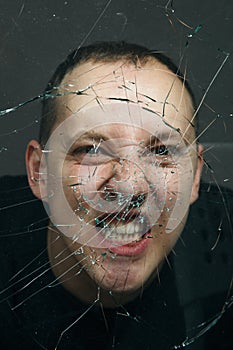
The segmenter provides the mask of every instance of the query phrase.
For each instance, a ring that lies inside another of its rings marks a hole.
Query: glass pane
[[[4,349],[182,349],[232,349],[232,221],[233,158],[232,61],[233,4],[228,1],[97,0],[35,1],[1,1],[0,27],[1,31],[1,46],[0,167],[1,218],[0,243],[1,274],[0,279],[0,327]],[[55,80],[45,87],[58,65],[69,55],[69,61],[60,67]],[[97,43],[86,51],[82,47]]]

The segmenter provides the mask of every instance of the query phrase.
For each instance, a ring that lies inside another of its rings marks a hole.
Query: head
[[[122,43],[101,43],[77,50],[69,55],[66,61],[59,66],[49,83],[44,94],[42,118],[39,143],[34,140],[29,143],[26,156],[29,183],[34,194],[44,202],[49,211],[50,221],[48,233],[57,243],[50,243],[50,259],[60,254],[67,263],[63,269],[55,262],[57,275],[61,275],[62,271],[72,269],[75,276],[80,276],[79,281],[64,285],[79,297],[87,301],[83,295],[99,286],[101,290],[125,296],[126,301],[140,292],[141,287],[150,282],[157,273],[179,237],[186,222],[189,206],[197,199],[202,165],[201,146],[196,144],[195,123],[193,117],[195,108],[193,95],[185,79],[171,61],[165,56],[140,46]]]

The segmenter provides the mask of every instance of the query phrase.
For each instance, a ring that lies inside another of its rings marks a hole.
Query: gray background
[[[233,2],[229,0],[222,1],[212,0],[176,0],[172,1],[146,0],[92,0],[80,1],[40,0],[34,1],[0,0],[0,64],[1,70],[0,97],[0,109],[5,110],[40,94],[57,65],[64,59],[68,52],[83,43],[87,44],[99,40],[125,40],[145,45],[152,49],[161,50],[179,64],[183,56],[182,70],[187,72],[187,77],[199,102],[226,56],[226,53],[231,53],[233,45]],[[205,159],[211,167],[212,171],[205,169],[203,176],[206,181],[216,181],[222,185],[233,187],[233,127],[233,92],[233,62],[231,54],[210,89],[199,112],[200,133],[205,130],[200,140],[206,145]],[[0,118],[0,156],[1,162],[0,175],[25,173],[24,154],[27,143],[31,138],[36,138],[40,116],[40,102],[34,102],[12,113],[4,115]],[[198,33],[190,37],[198,25],[202,26]]]

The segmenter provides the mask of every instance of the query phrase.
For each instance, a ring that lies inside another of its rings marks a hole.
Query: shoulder
[[[174,260],[183,274],[192,282],[193,288],[192,295],[198,297],[207,297],[212,294],[222,293],[228,289],[231,278],[233,266],[233,234],[232,217],[233,195],[231,190],[214,186],[210,186],[207,184],[202,184],[200,191],[200,196],[196,203],[191,206],[187,222],[181,237],[176,246],[176,256]]]
[[[35,197],[31,191],[26,176],[21,175],[19,176],[5,176],[0,178],[0,207],[1,229],[0,233],[7,228],[11,232],[16,230],[20,227],[30,225],[34,221],[41,217],[44,217],[45,215],[42,202]]]
[[[0,179],[0,257],[2,265],[5,265],[7,271],[9,270],[11,265],[15,267],[15,266],[36,254],[38,254],[38,249],[44,249],[45,239],[45,233],[47,232],[48,218],[41,201],[36,198],[32,193],[28,184],[26,176],[6,176],[1,178]]]
[[[229,324],[232,324],[232,314],[230,310],[231,301],[230,297],[232,293],[231,291],[233,264],[233,228],[232,221],[233,199],[233,192],[229,189],[202,183],[200,190],[200,194],[199,198],[191,207],[186,225],[180,240],[175,248],[174,266],[175,268],[177,285],[180,301],[183,306],[188,325],[190,329],[194,329],[194,337],[198,332],[197,325],[201,325],[202,332],[207,326],[208,331],[205,338],[206,349],[212,348],[217,344],[219,349],[229,349],[228,345],[231,344],[231,338],[232,334],[229,328]]]

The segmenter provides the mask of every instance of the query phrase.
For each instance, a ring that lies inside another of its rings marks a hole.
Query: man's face
[[[60,92],[65,95],[57,100],[59,113],[56,125],[45,149],[47,168],[47,185],[42,191],[48,198],[52,227],[61,232],[68,253],[100,287],[117,292],[134,292],[146,283],[159,269],[162,263],[172,249],[182,230],[186,220],[189,205],[195,198],[195,191],[199,178],[195,179],[196,165],[196,148],[194,144],[194,130],[190,123],[193,111],[190,97],[179,79],[164,66],[156,62],[148,63],[140,68],[120,62],[114,63],[98,63],[86,62],[67,74],[60,87]]]

